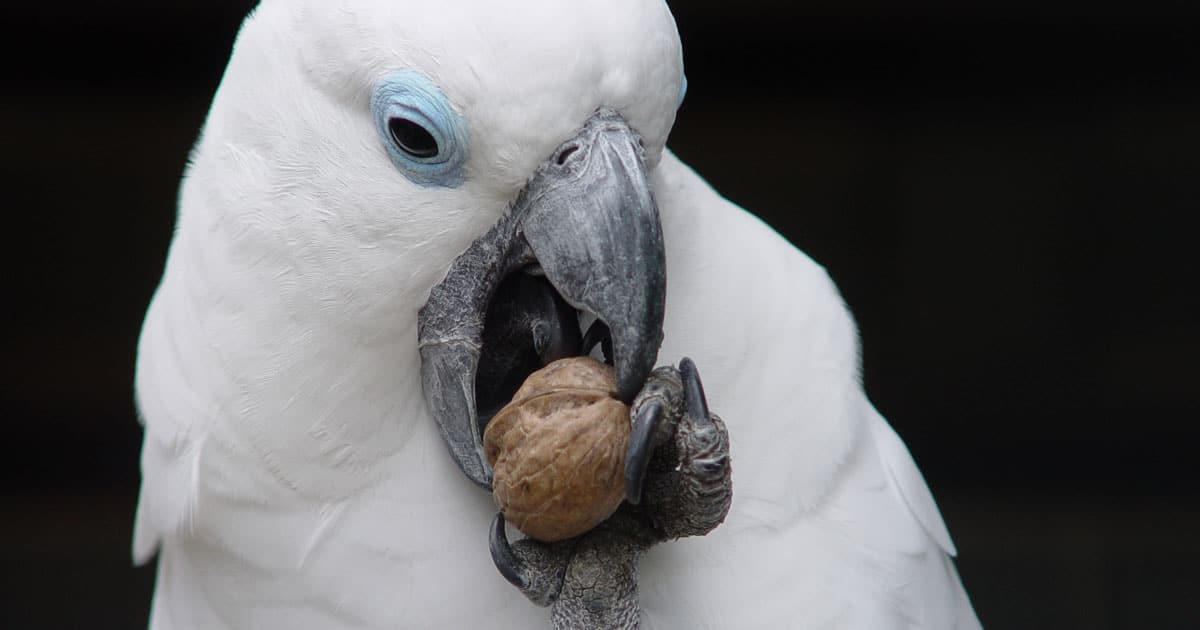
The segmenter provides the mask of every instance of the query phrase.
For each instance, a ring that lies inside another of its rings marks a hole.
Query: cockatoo
[[[860,383],[856,328],[826,271],[752,216],[722,198],[664,146],[684,90],[681,46],[672,16],[662,0],[442,0],[265,0],[244,24],[181,188],[177,230],[139,341],[136,398],[145,427],[142,486],[132,546],[136,562],[159,558],[151,628],[535,628],[549,625],[547,611],[528,602],[498,571],[488,544],[498,539],[479,424],[512,386],[490,379],[517,364],[480,347],[504,348],[510,330],[529,337],[513,346],[545,360],[575,346],[587,320],[603,322],[602,336],[623,398],[638,395],[654,365],[692,358],[704,375],[704,394],[726,423],[735,489],[725,522],[711,533],[656,546],[640,562],[640,624],[646,628],[967,628],[979,626],[952,562],[955,550],[934,501],[904,444],[868,400]],[[492,302],[511,299],[532,322],[481,330]],[[527,300],[497,289],[515,275],[540,279]]]

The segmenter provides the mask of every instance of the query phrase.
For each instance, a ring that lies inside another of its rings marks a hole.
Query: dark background
[[[862,326],[867,390],[909,445],[937,496],[960,551],[959,569],[984,624],[993,628],[1180,628],[1200,625],[1200,495],[1197,491],[1200,326],[1191,216],[1197,209],[1200,130],[1200,25],[1194,0],[1116,5],[991,0],[966,6],[933,0],[743,1],[674,1],[691,85],[670,145],[728,197],[757,213],[830,270]],[[170,239],[177,183],[249,1],[142,2],[10,2],[0,9],[0,175],[3,186],[3,429],[7,448],[0,462],[0,628],[142,627],[154,572],[130,567],[128,552],[140,437],[130,397],[136,336]]]

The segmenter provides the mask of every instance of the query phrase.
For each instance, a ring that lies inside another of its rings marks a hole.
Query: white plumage
[[[160,553],[152,628],[526,628],[547,626],[547,618],[498,575],[486,550],[492,500],[463,477],[445,450],[421,393],[416,312],[456,255],[498,219],[535,167],[600,105],[615,108],[643,137],[666,240],[669,287],[661,364],[692,356],[701,368],[712,408],[728,421],[734,470],[734,504],[726,523],[708,536],[658,546],[642,561],[642,600],[647,628],[972,628],[978,625],[949,556],[955,551],[931,496],[903,443],[866,399],[859,381],[856,329],[827,273],[768,228],[719,196],[664,148],[682,78],[679,42],[666,5],[654,0],[383,2],[266,0],[244,27],[181,191],[179,223],[162,282],[148,313],[139,349],[136,391],[146,427],[134,552],[140,562]],[[467,179],[457,187],[421,187],[398,175],[374,133],[368,104],[370,84],[389,70],[419,69],[439,85],[471,128]]]

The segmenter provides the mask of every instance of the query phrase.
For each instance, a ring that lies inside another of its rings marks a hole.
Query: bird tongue
[[[511,275],[502,282],[489,306],[483,328],[481,348],[475,383],[475,393],[479,427],[482,431],[492,416],[507,403],[529,374],[554,360],[583,353],[582,338],[576,310],[567,303],[544,277],[520,272]]]

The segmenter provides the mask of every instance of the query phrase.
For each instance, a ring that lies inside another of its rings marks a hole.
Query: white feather
[[[954,550],[930,495],[904,446],[864,397],[858,378],[857,333],[827,273],[755,219],[722,199],[664,148],[682,76],[677,35],[665,4],[652,0],[498,3],[476,0],[439,3],[266,0],[243,29],[181,192],[179,224],[163,280],[146,317],[138,354],[137,391],[146,429],[133,555],[141,562],[160,552],[152,628],[524,628],[544,626],[548,618],[499,577],[487,552],[486,531],[494,506],[453,466],[425,406],[420,386],[415,324],[417,310],[454,257],[498,218],[535,166],[601,104],[617,108],[644,137],[664,226],[670,286],[662,363],[692,355],[700,367],[713,408],[729,422],[736,498],[727,522],[708,537],[661,545],[644,560],[642,585],[647,628],[757,627],[964,628],[978,626],[949,557]],[[375,77],[408,66],[433,77],[472,127],[468,179],[457,189],[422,188],[397,175],[375,137],[365,97]]]

